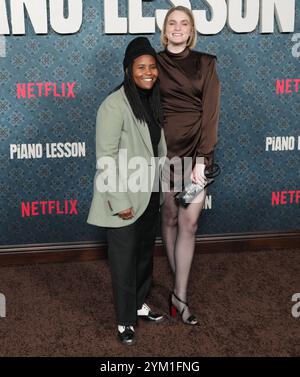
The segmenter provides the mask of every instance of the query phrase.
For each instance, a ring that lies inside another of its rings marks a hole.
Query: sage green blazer
[[[103,227],[122,227],[134,223],[144,212],[150,200],[153,182],[153,161],[154,155],[150,135],[147,124],[136,119],[133,113],[124,91],[123,86],[121,88],[107,97],[103,102],[98,110],[96,124],[96,157],[97,161],[96,174],[94,180],[94,188],[93,197],[87,221],[90,224]],[[134,179],[134,174],[138,174],[142,179],[143,182],[148,182],[148,190],[134,192],[125,187],[128,185],[128,170],[126,174],[126,162],[123,155],[120,159],[120,150],[126,151],[128,161],[134,157],[142,157],[147,163],[145,169],[133,173],[129,177]],[[110,174],[114,175],[118,185],[117,190],[109,190],[105,192],[101,189],[101,184],[108,182],[107,179]],[[158,147],[158,154],[162,162],[167,154],[167,149],[163,130],[161,130],[161,138]],[[129,208],[133,206],[134,216],[132,219],[126,220],[121,219],[117,214],[121,211]],[[108,158],[109,162],[114,162],[116,167],[115,175],[113,167],[107,168],[111,165],[106,165],[106,170],[104,167],[105,158]],[[161,202],[162,204],[163,198],[161,193]]]

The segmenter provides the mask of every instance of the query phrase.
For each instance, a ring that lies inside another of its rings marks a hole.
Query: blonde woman
[[[192,173],[190,179],[195,183],[205,185],[206,178],[204,173],[205,169],[211,169],[213,162],[214,148],[217,142],[217,132],[219,116],[220,98],[220,86],[216,68],[216,57],[193,50],[197,37],[194,18],[192,13],[187,7],[178,6],[170,9],[166,15],[161,35],[161,41],[165,49],[158,54],[158,63],[160,75],[160,84],[164,117],[163,125],[167,144],[168,158],[179,157],[182,161],[184,157],[191,157],[192,162]],[[178,311],[184,324],[195,325],[199,324],[196,316],[192,314],[187,303],[187,292],[189,276],[195,248],[195,235],[197,230],[199,217],[205,200],[206,190],[202,191],[196,199],[186,208],[179,206],[174,199],[176,192],[173,181],[173,189],[165,193],[165,200],[161,210],[162,218],[162,236],[172,271],[174,275],[174,289],[170,296],[170,310],[173,317]]]

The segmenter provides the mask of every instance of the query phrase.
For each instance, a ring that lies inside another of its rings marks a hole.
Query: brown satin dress
[[[164,115],[164,129],[168,150],[168,156],[171,160],[175,155],[181,158],[186,157],[192,157],[194,162],[197,157],[203,157],[208,168],[210,168],[213,162],[213,154],[214,148],[217,142],[217,135],[220,107],[220,85],[216,69],[216,57],[195,51],[186,48],[184,51],[178,54],[174,54],[166,50],[159,53],[158,58],[159,75]]]

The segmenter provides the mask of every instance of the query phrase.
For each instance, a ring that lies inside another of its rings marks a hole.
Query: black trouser
[[[158,220],[159,208],[159,192],[152,193],[150,201],[144,213],[132,224],[124,227],[107,229],[108,255],[111,270],[114,300],[117,322],[118,325],[128,326],[136,324],[137,314],[137,310],[141,308],[150,289],[152,279],[153,261],[153,250],[155,239]]]

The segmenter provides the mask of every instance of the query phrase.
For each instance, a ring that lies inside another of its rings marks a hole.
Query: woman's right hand
[[[129,208],[118,213],[118,216],[124,220],[128,220],[133,218],[134,216],[133,208],[131,208],[133,207]]]
[[[207,183],[207,179],[205,175],[205,165],[201,163],[196,163],[194,167],[192,172],[191,177],[192,182],[197,184],[203,186]]]

